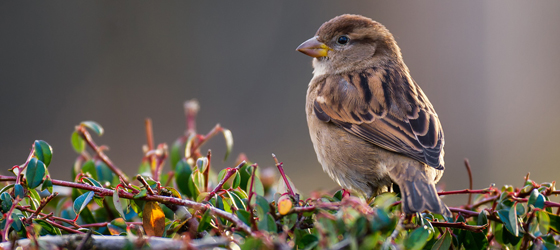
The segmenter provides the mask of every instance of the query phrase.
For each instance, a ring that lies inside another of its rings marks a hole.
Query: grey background
[[[336,186],[322,171],[309,140],[304,111],[305,94],[311,75],[311,58],[295,51],[299,44],[312,36],[322,23],[339,14],[348,13],[362,14],[382,23],[394,34],[413,77],[422,87],[435,107],[443,124],[446,138],[446,172],[441,182],[447,190],[468,188],[468,180],[462,159],[469,158],[473,168],[475,188],[485,188],[491,183],[521,185],[527,171],[538,182],[559,180],[560,128],[560,83],[560,2],[556,1],[502,1],[343,1],[254,1],[250,2],[170,1],[145,2],[135,1],[1,1],[0,10],[0,172],[6,174],[11,166],[23,163],[34,140],[43,139],[55,148],[50,170],[54,178],[68,180],[75,156],[69,141],[73,126],[84,120],[97,120],[106,130],[105,135],[94,140],[110,147],[109,157],[129,174],[135,173],[142,157],[141,145],[145,144],[144,119],[149,116],[153,119],[156,143],[171,143],[185,130],[182,102],[196,97],[202,105],[197,128],[205,133],[218,122],[233,132],[235,143],[233,157],[226,162],[214,161],[215,168],[231,167],[237,155],[242,152],[261,166],[273,166],[271,152],[279,157],[296,186],[304,193],[319,189],[333,190]],[[223,139],[219,137],[208,145],[219,159],[225,151]]]

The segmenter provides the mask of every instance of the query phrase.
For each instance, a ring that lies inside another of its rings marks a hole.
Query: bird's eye
[[[339,44],[344,45],[348,43],[349,42],[349,38],[347,36],[343,35],[343,36],[338,37],[337,42]]]

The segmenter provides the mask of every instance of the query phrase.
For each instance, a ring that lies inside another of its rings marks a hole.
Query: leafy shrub
[[[444,218],[438,214],[422,213],[407,216],[401,213],[398,194],[386,193],[376,197],[371,205],[341,189],[333,194],[323,193],[304,200],[295,192],[294,185],[283,172],[283,164],[273,157],[281,177],[277,180],[269,169],[264,171],[241,155],[235,167],[227,168],[216,173],[212,167],[213,156],[209,150],[207,154],[201,154],[201,145],[221,132],[226,140],[227,158],[233,145],[232,132],[217,125],[207,134],[197,134],[194,127],[198,104],[192,100],[186,104],[188,124],[187,132],[176,140],[169,150],[166,144],[154,145],[150,121],[146,120],[148,144],[144,146],[144,156],[137,175],[134,180],[125,175],[107,156],[103,146],[97,146],[91,135],[91,131],[101,137],[103,129],[99,124],[89,121],[79,124],[71,136],[71,142],[78,155],[72,170],[73,182],[51,179],[48,169],[53,151],[49,144],[40,140],[35,141],[26,162],[9,169],[15,176],[0,176],[0,180],[6,183],[0,191],[0,210],[3,215],[0,225],[3,241],[13,241],[19,238],[29,238],[28,247],[44,247],[45,235],[81,235],[79,249],[93,235],[125,235],[126,248],[133,249],[146,244],[145,235],[175,239],[169,248],[191,247],[201,249],[219,246],[232,249],[423,249],[485,249],[491,247],[522,249],[558,249],[560,225],[559,210],[554,211],[560,204],[549,200],[549,196],[558,194],[554,182],[538,184],[526,177],[524,187],[505,186],[500,189],[491,186],[485,189],[440,192],[440,195],[469,194],[469,203],[459,207],[451,207],[454,218]],[[161,173],[166,161],[173,167],[170,173]],[[67,187],[68,192],[55,192],[54,187]]]

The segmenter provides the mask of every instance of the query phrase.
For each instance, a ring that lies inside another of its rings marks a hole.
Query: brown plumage
[[[402,192],[404,212],[409,213],[427,210],[448,216],[452,214],[437,195],[435,184],[442,176],[444,168],[443,154],[444,136],[437,114],[426,96],[417,84],[413,81],[407,68],[402,59],[401,53],[391,33],[381,24],[363,16],[355,15],[341,15],[323,24],[314,37],[300,45],[297,50],[313,57],[314,76],[309,84],[306,102],[306,112],[311,138],[319,161],[326,172],[343,187],[361,192],[368,198],[389,190],[393,182],[398,184]]]

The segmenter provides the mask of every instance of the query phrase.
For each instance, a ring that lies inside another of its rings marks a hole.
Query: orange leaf
[[[165,227],[165,216],[162,209],[157,202],[153,201],[148,201],[145,205],[143,213],[143,226],[145,231],[148,236],[155,236],[159,237],[163,236],[164,231]]]
[[[291,209],[293,205],[291,199],[288,197],[283,196],[283,197],[280,198],[278,202],[278,212],[282,215],[286,215]]]

